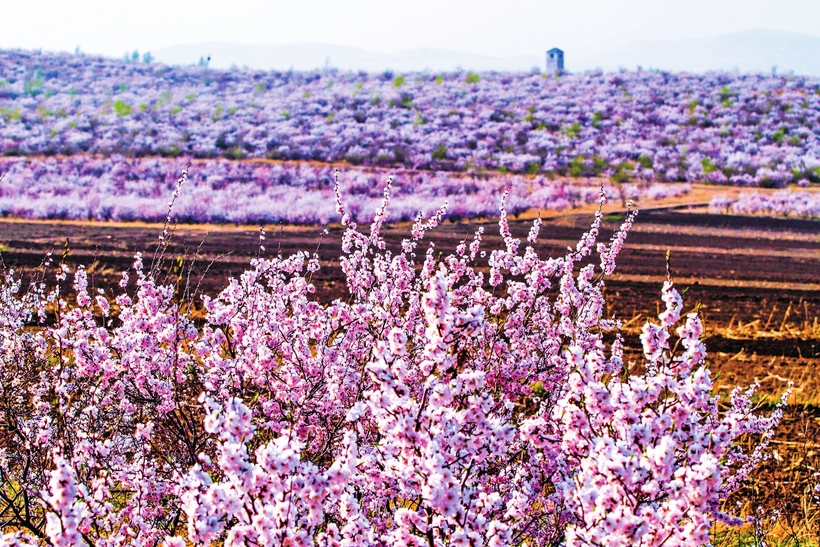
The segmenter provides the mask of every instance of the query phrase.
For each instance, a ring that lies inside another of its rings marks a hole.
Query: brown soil
[[[637,344],[637,330],[660,311],[659,291],[666,277],[665,254],[670,249],[673,279],[684,293],[686,311],[698,309],[707,326],[708,348],[715,353],[815,359],[820,351],[816,337],[806,335],[818,332],[816,319],[820,314],[820,221],[715,215],[676,210],[642,211],[619,258],[615,275],[607,281],[608,311],[626,322],[628,343]],[[27,221],[4,219],[0,221],[0,253],[6,266],[31,271],[36,269],[50,250],[58,262],[68,241],[67,262],[73,267],[84,263],[92,275],[92,284],[114,292],[122,271],[129,269],[135,252],[142,251],[149,263],[163,227],[153,224],[124,224],[54,221]],[[181,225],[176,228],[166,258],[197,258],[190,273],[191,285],[201,282],[201,292],[214,295],[225,285],[227,278],[244,272],[251,258],[260,254],[259,229],[243,226],[219,226]],[[318,251],[324,267],[313,278],[320,299],[327,301],[345,296],[345,284],[338,263],[342,227],[329,227],[325,236],[318,227],[267,227],[262,256],[288,255],[299,250]],[[574,245],[592,220],[588,214],[545,219],[537,249],[541,256],[562,255],[568,245]],[[489,250],[502,245],[496,222],[444,222],[430,237],[445,252],[452,250],[461,239],[470,238],[480,224],[485,228],[483,248]],[[408,224],[388,226],[384,232],[389,248],[397,248],[409,231]],[[607,242],[619,224],[615,214],[607,217],[599,239]],[[517,237],[525,237],[532,222],[511,220],[511,230]],[[188,266],[183,267],[183,277],[188,278]]]

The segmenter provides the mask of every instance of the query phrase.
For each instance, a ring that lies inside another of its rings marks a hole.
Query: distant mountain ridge
[[[598,55],[589,56],[578,60],[570,70],[597,68],[613,70],[623,67],[634,70],[639,64],[644,68],[654,68],[676,71],[703,72],[713,70],[749,72],[771,72],[774,67],[780,73],[791,72],[807,75],[820,75],[820,37],[788,32],[759,29],[704,38],[695,38],[682,40],[633,42],[613,49]]]
[[[201,44],[172,46],[152,52],[157,60],[167,64],[177,65],[196,64],[201,57],[211,57],[210,67],[215,68],[228,68],[234,65],[269,70],[309,70],[327,68],[356,71],[381,72],[385,70],[406,71],[422,71],[427,70],[452,71],[458,69],[488,71],[523,71],[544,65],[544,55],[536,55],[498,58],[445,49],[421,48],[388,54],[384,54],[342,45],[324,44],[258,45],[211,42]]]
[[[451,71],[459,69],[481,71],[504,71],[519,72],[545,68],[545,53],[548,48],[562,44],[545,43],[544,51],[521,56],[495,57],[444,49],[422,48],[387,54],[374,52],[347,46],[326,44],[258,45],[212,42],[208,43],[171,46],[152,52],[158,61],[174,65],[196,64],[201,57],[211,57],[210,67],[228,68],[234,65],[267,70],[308,70],[326,68],[369,72],[396,71]],[[566,67],[570,72],[600,68],[605,70],[634,69],[638,66],[675,71],[703,72],[713,70],[768,73],[775,67],[778,72],[820,76],[820,37],[788,32],[759,29],[704,38],[694,38],[682,40],[633,42],[593,55],[576,58],[571,50],[566,50]]]

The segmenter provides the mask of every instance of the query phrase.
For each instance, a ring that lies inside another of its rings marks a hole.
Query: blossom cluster
[[[174,188],[177,173],[185,166],[184,161],[164,158],[128,159],[116,156],[96,159],[79,156],[60,159],[0,158],[0,214],[28,218],[44,218],[162,221],[167,212],[167,196]],[[184,222],[203,222],[326,224],[336,217],[333,196],[334,174],[329,166],[304,162],[236,161],[218,159],[197,161],[190,167],[186,187],[174,205],[175,219]],[[470,218],[494,216],[498,213],[498,197],[508,187],[507,211],[514,214],[529,210],[560,210],[592,203],[598,199],[599,187],[579,181],[551,180],[545,176],[499,175],[469,176],[457,173],[401,170],[394,173],[391,209],[394,220],[412,220],[418,212],[432,213],[431,207],[448,200],[450,217]],[[371,219],[382,198],[382,181],[387,175],[376,169],[349,168],[342,173],[340,183],[349,214],[357,221]],[[663,199],[688,193],[690,185],[683,183],[625,183],[619,186],[607,185],[607,194],[639,201]]]
[[[615,73],[591,72],[553,76],[536,73],[382,73],[213,70],[203,67],[171,67],[150,63],[133,63],[82,55],[0,51],[0,151],[7,155],[72,155],[83,152],[135,156],[247,157],[308,160],[438,170],[504,169],[513,172],[554,172],[564,175],[606,174],[623,180],[696,181],[744,185],[783,185],[795,178],[820,179],[820,80],[811,77],[722,73],[693,74],[644,71]]]
[[[739,214],[762,214],[787,217],[792,216],[804,218],[820,218],[820,193],[804,191],[780,190],[769,194],[757,192],[742,193],[736,197],[732,197],[724,195],[716,196],[709,202],[710,209],[717,212],[731,212]]]
[[[663,313],[643,327],[641,362],[626,361],[618,321],[605,315],[604,285],[635,217],[634,210],[610,241],[595,244],[603,217],[599,211],[589,231],[563,256],[539,258],[533,248],[542,223],[536,219],[525,242],[511,235],[503,200],[499,224],[504,246],[485,253],[480,230],[445,256],[424,235],[441,221],[444,209],[429,218],[418,217],[400,249],[388,250],[380,232],[390,212],[390,183],[369,231],[358,230],[341,199],[336,205],[346,227],[340,260],[351,298],[322,305],[316,301],[310,277],[321,265],[311,253],[256,259],[216,297],[203,299],[207,317],[192,318],[184,287],[159,284],[163,245],[148,266],[138,254],[117,295],[94,289],[85,270],[57,266],[58,288],[48,292],[43,276],[26,291],[10,272],[0,290],[0,338],[2,529],[1,546],[247,545],[400,546],[681,546],[706,545],[713,522],[738,523],[721,505],[754,470],[783,410],[760,416],[752,402],[754,390],[735,390],[719,411],[697,312],[683,316],[683,300],[671,281],[662,286]],[[763,440],[756,448],[736,442],[751,435]],[[60,288],[72,282],[71,305]]]

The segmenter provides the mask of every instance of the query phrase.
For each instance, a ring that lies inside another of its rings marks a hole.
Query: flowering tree
[[[710,209],[719,212],[726,212],[731,211],[740,214],[763,214],[788,216],[793,215],[805,218],[815,218],[820,217],[820,194],[800,191],[779,190],[771,194],[762,194],[758,192],[741,194],[736,198],[725,196],[715,196],[710,202]]]
[[[682,301],[671,280],[663,285],[664,312],[643,327],[643,362],[625,362],[617,319],[604,317],[603,287],[635,217],[633,210],[610,242],[595,244],[603,214],[598,213],[589,231],[563,257],[539,258],[533,248],[541,223],[536,220],[525,243],[511,236],[502,199],[500,226],[505,246],[486,255],[481,249],[482,230],[445,256],[424,238],[446,212],[417,218],[400,249],[390,250],[379,232],[389,216],[390,182],[369,231],[360,231],[339,199],[336,204],[346,226],[341,261],[351,297],[324,306],[315,301],[310,276],[320,265],[309,253],[251,261],[250,268],[206,304],[207,317],[199,321],[185,313],[179,290],[156,282],[156,258],[147,272],[139,255],[114,301],[89,291],[86,271],[58,267],[58,280],[73,275],[73,304],[38,280],[26,293],[10,272],[0,295],[0,387],[2,391],[2,545],[269,545],[652,545],[705,545],[714,521],[736,522],[720,505],[754,469],[781,414],[755,415],[750,390],[733,392],[728,410],[718,412],[696,313],[681,317]],[[734,441],[747,434],[760,434],[764,442],[748,454]],[[52,311],[56,322],[41,326]]]
[[[162,222],[167,212],[167,195],[172,189],[184,161],[160,158],[130,160],[120,156],[97,158],[77,156],[59,159],[0,158],[0,214],[26,218],[88,219],[118,221],[141,220]],[[184,222],[201,222],[326,224],[336,217],[333,201],[333,171],[329,166],[302,162],[240,162],[219,159],[197,161],[190,171],[185,191],[174,205],[174,219]],[[498,175],[471,176],[440,172],[402,170],[393,172],[395,179],[391,202],[391,215],[396,220],[412,220],[418,212],[447,199],[450,217],[469,218],[495,216],[498,212],[497,196],[509,185],[508,209],[513,215],[531,209],[560,210],[596,202],[599,190],[594,184],[550,179],[544,176]],[[369,221],[382,198],[382,170],[352,167],[339,176],[345,190],[344,199],[352,219]],[[690,190],[689,184],[654,184],[646,187],[627,183],[619,187],[626,198],[655,200],[682,195]],[[607,190],[614,193],[617,189],[607,184]]]

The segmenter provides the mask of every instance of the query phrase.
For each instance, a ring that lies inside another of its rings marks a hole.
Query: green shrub
[[[406,109],[412,109],[412,103],[413,97],[406,93],[402,93],[399,101],[393,100],[392,99],[389,101],[389,105]]]
[[[445,144],[441,144],[435,148],[432,153],[432,159],[437,160],[443,160],[447,158],[447,148]]]
[[[573,177],[579,177],[583,174],[585,157],[583,155],[579,155],[571,160],[570,165],[570,175]]]
[[[625,161],[618,165],[615,172],[611,178],[614,182],[619,183],[629,182],[634,170],[634,164],[629,161]]]
[[[159,150],[160,156],[166,157],[170,157],[175,158],[181,156],[183,152],[179,145],[175,143],[171,147]]]
[[[33,97],[43,92],[42,85],[42,81],[39,77],[34,80],[26,82],[24,88],[24,92],[25,94]]]
[[[128,115],[132,113],[132,107],[126,103],[122,99],[118,99],[113,106],[115,112],[120,116],[124,116]]]
[[[712,162],[710,158],[707,157],[702,159],[701,163],[704,173],[708,174],[713,172],[717,170],[717,166]]]
[[[567,135],[571,138],[577,138],[579,135],[581,130],[581,126],[577,121],[569,126],[566,127],[565,131]]]
[[[405,82],[404,77],[400,75],[395,78],[393,85],[393,87],[397,88],[402,86]]]
[[[720,96],[721,106],[729,108],[733,103],[732,99],[735,95],[733,94],[728,86],[724,86],[721,91]]]
[[[242,147],[238,144],[228,149],[224,153],[224,157],[230,159],[237,160],[244,159],[247,155],[245,151],[241,148]]]
[[[467,76],[466,77],[466,83],[471,84],[476,84],[480,81],[480,77],[478,73],[468,72]]]
[[[535,107],[532,105],[527,108],[528,114],[524,117],[524,121],[531,123],[534,121],[534,115]]]

